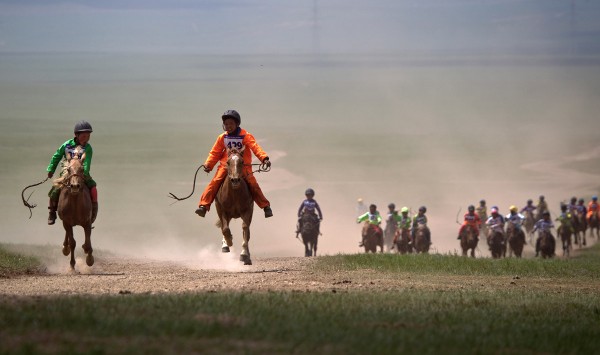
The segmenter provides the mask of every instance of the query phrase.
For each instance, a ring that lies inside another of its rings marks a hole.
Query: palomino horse
[[[534,245],[534,236],[532,232],[534,227],[535,221],[534,216],[532,211],[525,211],[524,215],[525,219],[523,225],[529,241],[529,244]]]
[[[488,243],[491,254],[493,258],[500,258],[505,256],[506,248],[505,241],[505,237],[504,233],[498,230],[492,230],[490,235],[488,239]]]
[[[415,232],[414,245],[415,253],[428,253],[430,247],[427,236],[430,235],[429,228],[423,224],[419,224]]]
[[[562,242],[563,256],[567,256],[568,257],[572,248],[571,241],[571,229],[569,228],[565,228],[564,226],[560,226],[557,231],[558,236],[560,236]]]
[[[542,258],[552,258],[555,254],[555,244],[556,246],[555,239],[549,231],[540,231],[539,235],[540,241],[540,251]]]
[[[382,254],[383,252],[383,230],[378,226],[370,223],[367,220],[364,224],[362,229],[363,245],[366,253],[370,252],[375,253],[377,252],[377,247],[379,247]]]
[[[593,237],[594,235],[593,231],[596,230],[596,237],[600,239],[600,228],[598,216],[598,212],[594,213],[592,213],[588,222],[588,227],[590,231],[590,236]]]
[[[393,215],[391,214],[390,214],[387,221],[386,222],[386,226],[384,230],[384,245],[386,252],[388,252],[392,249],[394,245],[394,241],[398,227],[397,223]]]
[[[319,232],[319,221],[317,216],[313,213],[303,213],[301,218],[302,226],[300,231],[305,248],[305,257],[313,256],[317,256],[317,247]]]
[[[222,248],[222,252],[229,252],[230,248],[233,244],[231,231],[229,225],[231,219],[238,218],[242,219],[243,238],[242,249],[240,256],[240,260],[246,265],[252,265],[248,244],[250,237],[250,226],[253,214],[253,209],[254,203],[248,186],[243,177],[244,167],[242,153],[244,149],[240,150],[233,148],[227,151],[228,157],[226,166],[228,174],[218,191],[215,199],[215,203],[219,220],[217,224],[221,229],[223,235]]]
[[[509,248],[509,258],[514,253],[517,258],[521,258],[524,246],[526,243],[525,234],[522,228],[518,228],[515,224],[509,221],[507,228],[507,240]]]
[[[76,245],[73,232],[73,227],[78,225],[84,228],[85,235],[85,241],[82,247],[87,256],[86,261],[87,266],[92,266],[94,263],[93,251],[91,243],[91,233],[92,225],[91,221],[92,211],[92,204],[89,190],[84,182],[84,171],[83,162],[85,159],[85,155],[78,145],[73,156],[68,158],[67,162],[64,167],[62,176],[54,181],[55,186],[61,187],[57,211],[66,232],[62,251],[65,256],[71,255],[70,264],[72,269],[74,269],[75,261],[74,253]]]
[[[471,225],[467,225],[463,230],[460,236],[461,237],[460,242],[461,247],[463,252],[463,256],[467,256],[469,250],[471,250],[470,254],[474,259],[475,255],[475,250],[477,247],[478,241],[478,236],[475,230]]]
[[[412,245],[410,245],[410,236],[409,238],[410,233],[409,229],[403,228],[396,230],[393,242],[393,246],[399,253],[403,255],[407,253],[412,253]]]

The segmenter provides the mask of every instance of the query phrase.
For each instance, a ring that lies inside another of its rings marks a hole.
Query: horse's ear
[[[85,160],[86,156],[86,155],[85,151],[84,153],[80,155],[80,160],[83,160],[81,161]]]

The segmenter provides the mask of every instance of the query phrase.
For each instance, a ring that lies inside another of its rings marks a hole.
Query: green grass
[[[521,287],[491,288],[423,289],[402,289],[395,291],[355,290],[330,292],[209,292],[179,295],[142,295],[130,294],[115,296],[22,297],[0,298],[0,353],[81,352],[102,354],[131,353],[311,353],[360,354],[416,353],[420,354],[449,353],[479,354],[484,353],[562,353],[587,354],[596,353],[600,347],[600,294],[597,281],[600,244],[569,260],[485,259],[477,260],[449,255],[400,256],[396,255],[341,255],[319,258],[312,272],[367,269],[387,273],[407,272],[418,274],[487,276],[491,279],[516,274],[589,283],[589,287],[570,289],[568,281],[561,287],[528,289]]]
[[[41,268],[41,264],[37,258],[16,253],[11,252],[7,250],[0,244],[0,278],[24,274],[38,273]]]
[[[509,258],[500,259],[480,258],[471,258],[454,255],[429,254],[425,255],[408,255],[400,256],[393,254],[342,254],[319,258],[319,262],[315,266],[315,271],[322,272],[345,270],[373,269],[379,272],[408,272],[422,274],[441,274],[475,276],[522,276],[580,278],[598,278],[600,273],[600,243],[596,243],[593,247],[583,250],[578,257],[567,259],[549,259],[529,258],[525,259]]]

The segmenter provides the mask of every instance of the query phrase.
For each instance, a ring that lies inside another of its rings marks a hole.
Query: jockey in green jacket
[[[91,125],[85,121],[80,121],[75,126],[74,131],[75,137],[64,142],[56,151],[53,155],[47,168],[47,174],[48,178],[52,178],[56,169],[63,158],[72,157],[77,146],[81,146],[85,153],[85,160],[83,161],[84,175],[84,180],[86,185],[90,190],[90,194],[92,202],[92,223],[95,221],[98,210],[98,204],[96,182],[90,177],[90,170],[93,154],[93,150],[91,146],[88,142],[93,131]],[[48,194],[49,198],[49,213],[48,224],[53,225],[57,217],[56,213],[60,194],[60,187],[53,186]]]

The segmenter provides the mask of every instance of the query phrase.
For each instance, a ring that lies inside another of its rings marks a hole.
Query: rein
[[[22,199],[25,206],[25,207],[29,208],[30,215],[29,219],[31,219],[32,215],[32,209],[36,207],[37,205],[38,204],[33,204],[33,205],[28,202],[29,198],[30,198],[34,191],[31,192],[27,198],[28,199],[25,199],[24,194],[27,189],[40,185],[47,181],[49,178],[48,176],[47,178],[40,182],[35,184],[30,185],[26,187],[22,190]]]

